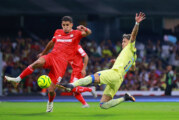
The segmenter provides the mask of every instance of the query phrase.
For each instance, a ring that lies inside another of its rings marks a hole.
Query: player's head
[[[124,48],[128,45],[131,35],[132,34],[123,34],[122,47],[123,48]]]
[[[64,16],[62,19],[62,23],[61,23],[63,31],[66,33],[69,33],[72,29],[73,25],[73,21],[72,17],[68,16]]]
[[[167,69],[168,72],[172,70],[172,66],[170,64],[169,66],[168,64]]]

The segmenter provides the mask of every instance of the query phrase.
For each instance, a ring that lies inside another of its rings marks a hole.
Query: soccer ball
[[[50,80],[49,76],[45,75],[43,75],[39,77],[37,81],[38,86],[41,88],[48,88],[51,84],[51,78]]]

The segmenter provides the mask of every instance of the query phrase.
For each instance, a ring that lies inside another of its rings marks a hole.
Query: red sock
[[[79,86],[74,88],[73,87],[72,92],[82,93],[83,92],[91,92],[92,90],[92,88],[84,87]]]
[[[32,74],[34,70],[33,70],[31,66],[28,66],[20,75],[21,80],[22,79],[28,75]]]
[[[52,97],[48,92],[49,102],[53,102],[54,99],[56,95],[56,93],[55,91]]]
[[[80,101],[83,105],[86,105],[87,104],[83,97],[80,93],[74,93],[75,98]]]
[[[46,93],[47,92],[47,88],[43,88],[41,91],[42,93]]]

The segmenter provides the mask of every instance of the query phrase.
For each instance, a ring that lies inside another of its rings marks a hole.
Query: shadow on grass
[[[116,114],[95,114],[91,116],[98,117],[107,117],[116,116],[120,116]]]
[[[4,115],[11,116],[9,115],[18,116],[39,116],[44,115],[49,113],[43,112],[39,113],[9,113],[1,114],[0,112],[0,115]]]
[[[60,119],[61,118],[65,118],[69,117],[72,118],[70,117],[74,118],[78,118],[82,117],[83,118],[90,117],[94,118],[92,117],[101,118],[102,118],[114,116],[120,116],[117,114],[101,114],[103,113],[97,114],[81,114],[78,112],[62,112],[60,113],[61,115],[59,116],[57,115]],[[41,112],[39,113],[3,113],[5,114],[1,113],[0,112],[0,117],[1,115],[4,116],[13,116],[11,117],[16,116],[28,116],[26,117],[35,116],[43,116],[48,117],[48,115],[50,115],[49,118],[51,115],[50,114],[51,113]],[[54,115],[51,116],[53,116],[57,116],[56,115],[55,113]]]

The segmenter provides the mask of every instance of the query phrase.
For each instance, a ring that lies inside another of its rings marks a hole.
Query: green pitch
[[[133,103],[129,102],[125,103],[123,103],[113,108],[107,110],[101,109],[100,110],[99,103],[88,103],[90,104],[90,108],[81,108],[81,104],[76,102],[73,103],[69,102],[54,103],[54,111],[51,113],[47,113],[45,112],[46,108],[46,103],[44,102],[32,103],[34,102],[24,102],[26,103],[18,102],[0,102],[0,120],[179,120],[179,103],[175,102],[172,103],[168,102],[164,103],[164,102],[151,103],[145,102],[147,103],[139,103],[141,102]]]

